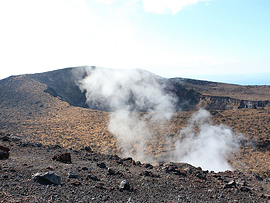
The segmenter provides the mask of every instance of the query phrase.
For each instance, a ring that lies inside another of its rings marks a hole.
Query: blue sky
[[[270,1],[266,0],[52,0],[42,1],[32,0],[18,1],[0,1],[0,23],[1,27],[0,38],[0,64],[1,68],[0,79],[13,75],[41,72],[63,68],[84,65],[92,65],[110,68],[119,68],[124,69],[139,68],[144,69],[164,77],[182,77],[248,85],[270,85]]]

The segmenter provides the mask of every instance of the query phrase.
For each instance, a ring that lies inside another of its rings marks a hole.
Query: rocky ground
[[[166,202],[170,203],[181,202],[268,202],[270,191],[269,183],[270,179],[238,171],[228,171],[216,173],[203,170],[185,163],[166,163],[154,165],[146,163],[141,163],[130,158],[125,158],[110,154],[101,154],[93,152],[90,147],[85,147],[81,149],[68,149],[55,145],[45,145],[34,143],[30,143],[10,134],[4,133],[0,133],[0,145],[9,148],[10,152],[5,152],[6,149],[2,147],[1,155],[9,153],[9,158],[0,160],[0,202]]]

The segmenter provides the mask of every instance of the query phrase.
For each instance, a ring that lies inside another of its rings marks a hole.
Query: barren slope
[[[182,82],[184,86],[190,88],[194,89],[194,90],[206,95],[216,96],[227,97],[233,98],[241,100],[246,100],[257,101],[270,100],[270,86],[268,85],[262,86],[250,85],[246,85],[246,86],[230,84],[214,82],[199,80],[175,78],[180,82]]]
[[[30,141],[39,142],[46,144],[57,144],[66,148],[72,148],[79,149],[85,146],[91,146],[94,151],[100,152],[121,153],[121,146],[117,146],[116,138],[109,132],[107,127],[109,112],[94,110],[73,106],[68,103],[61,97],[48,92],[48,85],[42,83],[36,80],[30,75],[23,75],[21,76],[10,77],[0,81],[0,131],[14,134]],[[247,140],[248,145],[242,146],[240,153],[234,155],[231,162],[235,169],[268,175],[270,168],[269,148],[270,144],[269,138],[270,130],[270,108],[262,109],[244,109],[221,111],[210,111],[216,124],[223,123],[229,126],[235,131],[243,134]],[[153,125],[149,124],[155,134],[156,140],[150,140],[148,143],[152,150],[151,152],[156,158],[170,150],[165,148],[165,143],[164,136],[169,138],[179,133],[182,128],[187,124],[192,112],[177,112],[169,123],[162,129],[159,124]],[[53,81],[51,84],[57,84]],[[65,91],[63,87],[60,88]]]

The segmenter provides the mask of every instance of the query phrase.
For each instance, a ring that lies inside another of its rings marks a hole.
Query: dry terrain
[[[121,157],[121,149],[115,136],[108,131],[108,121],[110,112],[90,109],[72,105],[59,96],[48,93],[48,86],[34,79],[28,75],[23,75],[6,78],[0,81],[0,132],[13,135],[18,137],[26,142],[37,143],[41,143],[45,146],[60,145],[62,151],[69,150],[80,150],[89,145],[95,153],[110,154],[117,154]],[[238,135],[242,134],[240,151],[234,153],[229,159],[229,163],[233,166],[234,170],[238,170],[244,173],[253,174],[258,177],[267,179],[270,175],[270,107],[256,109],[250,108],[245,109],[223,110],[211,110],[212,119],[214,124],[217,125],[222,123],[230,127]],[[181,129],[186,126],[190,117],[196,110],[191,111],[176,111],[171,121],[162,126],[158,123],[148,123],[149,127],[153,131],[155,139],[148,141],[151,155],[157,158],[168,151],[171,147],[165,147],[166,143],[164,137],[169,138],[178,135]],[[214,84],[210,83],[206,85],[198,84],[190,84],[187,88],[193,88],[197,91],[204,94],[211,94],[214,96],[227,96],[239,99],[264,100],[270,100],[269,86],[243,86],[227,85],[216,83]],[[6,170],[12,165],[6,160],[1,162],[3,168]],[[127,196],[133,196],[134,194],[118,194],[126,197],[122,200],[127,201]],[[13,148],[10,143],[4,142],[0,144]],[[147,184],[152,181],[159,180],[154,178],[153,180],[147,180]],[[15,147],[14,150],[18,153],[19,148]],[[29,152],[23,152],[29,154],[33,148],[29,148]],[[214,201],[218,199],[211,199],[209,195],[209,201]],[[80,156],[87,156],[84,153]],[[11,149],[11,158],[13,153]],[[204,199],[199,197],[201,201]],[[174,198],[174,202],[178,201]],[[166,198],[163,198],[165,203]]]

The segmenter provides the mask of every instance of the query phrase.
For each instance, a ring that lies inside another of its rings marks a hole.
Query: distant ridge
[[[184,110],[186,111],[196,109],[203,107],[209,110],[224,110],[242,108],[253,108],[269,106],[270,94],[270,86],[245,86],[222,83],[207,81],[182,78],[173,78],[167,79],[143,70],[137,70],[143,73],[146,72],[154,77],[158,77],[159,81],[165,84],[165,91],[169,94],[173,94],[177,99],[175,105],[177,110]],[[43,73],[29,74],[24,76],[46,86],[44,92],[49,94],[74,106],[89,108],[94,108],[87,106],[86,101],[85,92],[81,91],[77,83],[94,70],[100,67],[90,67],[82,66],[80,67],[75,67],[60,69]],[[2,93],[5,89],[4,86],[7,81],[15,81],[19,76],[13,76],[0,81],[0,86]],[[97,109],[100,110],[109,110],[104,106],[103,109]],[[8,98],[12,98],[10,96],[6,95]],[[108,70],[113,71],[113,69],[109,69]]]

